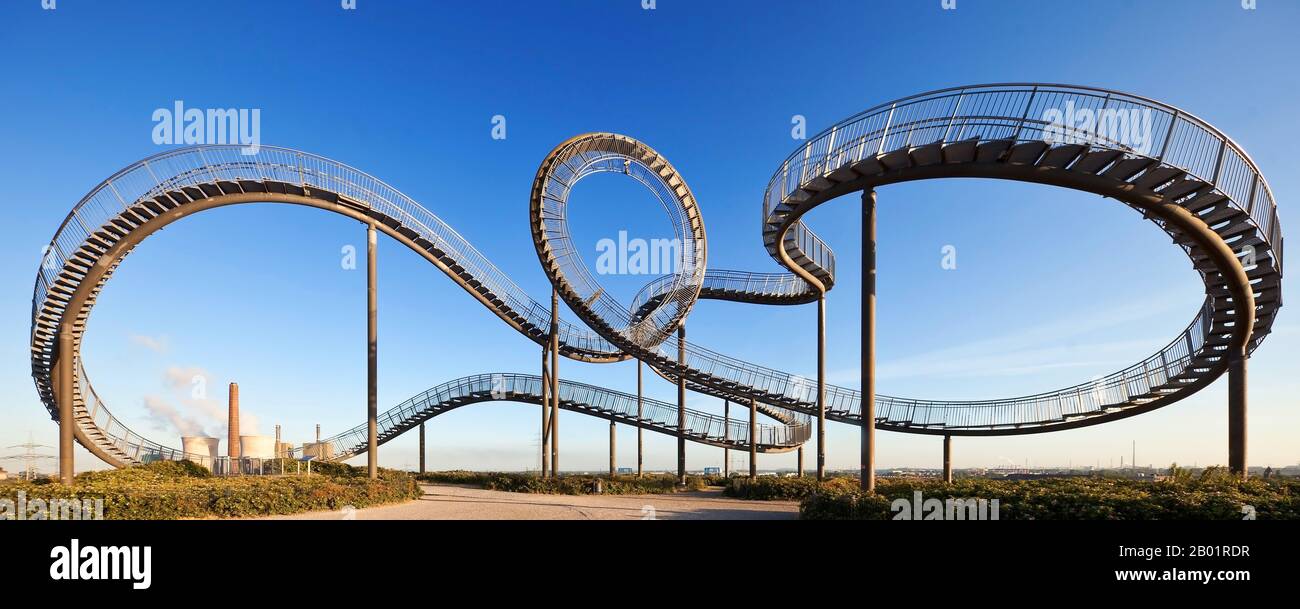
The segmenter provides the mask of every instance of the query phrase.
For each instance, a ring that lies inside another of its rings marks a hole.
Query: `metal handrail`
[[[1159,150],[1159,155],[1146,155],[1137,149],[1068,127],[1060,133],[1066,139],[1080,140],[1098,149],[1107,148],[1181,168],[1187,175],[1215,187],[1245,213],[1263,238],[1271,245],[1273,260],[1280,276],[1282,241],[1273,194],[1253,161],[1232,139],[1187,112],[1148,99],[1095,88],[1054,85],[1015,84],[952,88],[897,100],[859,113],[822,131],[790,155],[770,179],[763,201],[763,229],[770,232],[782,223],[773,214],[804,184],[838,169],[896,149],[960,140],[968,133],[979,132],[981,141],[1009,139],[1014,142],[1041,141],[1050,122],[1030,117],[1033,110],[1084,98],[1099,103],[1086,108],[1130,106],[1158,113],[1152,120],[1152,134],[1161,133],[1161,140],[1150,142],[1149,150]],[[1064,420],[1081,412],[1104,412],[1109,405],[1126,404],[1179,375],[1189,366],[1193,355],[1211,337],[1213,309],[1209,298],[1183,333],[1155,355],[1097,381],[1009,400],[945,401],[904,399],[877,395],[879,420],[894,422],[926,420],[937,412],[973,409],[986,409],[992,416],[971,426],[1012,426]],[[792,222],[796,247],[821,267],[824,276],[833,278],[834,255],[801,221]],[[1019,406],[1034,410],[1049,402],[1060,406],[1052,416],[1029,419],[996,416]],[[857,391],[830,388],[831,402],[854,404],[860,399]],[[1066,409],[1068,403],[1081,404],[1088,410]],[[930,112],[915,112],[916,107],[928,104]],[[860,412],[860,405],[846,409],[849,414]],[[905,412],[908,416],[893,420],[893,414]],[[951,420],[946,414],[937,420]]]
[[[1056,85],[1011,84],[953,88],[909,97],[864,111],[816,135],[786,160],[769,181],[763,200],[764,233],[780,228],[779,207],[808,182],[872,155],[976,135],[981,141],[1004,139],[1014,142],[1042,141],[1050,124],[1032,111],[1074,100],[1089,108],[1144,108],[1155,114],[1152,132],[1162,135],[1145,151],[1069,129],[1061,133],[1099,149],[1112,149],[1183,169],[1188,175],[1212,185],[1242,211],[1269,246],[1271,260],[1281,274],[1283,241],[1271,190],[1253,161],[1235,142],[1201,120],[1181,110],[1143,98],[1102,89]],[[33,373],[46,408],[57,417],[49,375],[54,347],[48,323],[62,315],[59,304],[49,298],[52,285],[67,278],[65,263],[122,212],[160,193],[222,182],[276,181],[337,194],[395,220],[428,241],[502,303],[490,305],[503,317],[515,320],[533,339],[550,331],[550,307],[531,298],[466,239],[426,209],[381,180],[335,161],[291,149],[265,146],[254,155],[243,155],[237,145],[182,148],[159,153],[116,172],[86,195],[64,219],[49,246],[36,277],[32,306]],[[684,375],[692,387],[716,394],[730,384],[739,395],[764,395],[772,405],[806,410],[815,405],[816,386],[805,378],[742,361],[687,342],[685,366],[677,364],[677,339],[668,331],[684,318],[696,298],[738,293],[754,303],[807,299],[812,286],[792,275],[703,270],[703,224],[696,237],[684,227],[700,220],[670,211],[676,229],[699,240],[699,273],[664,276],[647,284],[627,309],[600,293],[594,300],[596,330],[558,319],[562,355],[590,361],[618,361],[632,356],[618,345],[630,340],[644,348],[637,354],[666,376]],[[1142,404],[1155,388],[1166,387],[1206,352],[1214,330],[1212,302],[1208,297],[1199,314],[1181,335],[1156,354],[1115,374],[1064,389],[1004,400],[944,401],[877,396],[877,421],[902,427],[951,429],[1044,426]],[[88,418],[89,433],[104,433],[108,447],[127,455],[179,453],[136,435],[107,410],[86,377],[77,356],[78,416]],[[680,179],[668,163],[629,171],[625,156],[596,153],[560,170],[563,195],[584,175],[598,171],[623,171],[647,185],[663,202],[675,195],[664,177]],[[834,255],[828,245],[797,220],[784,230],[792,249],[811,258],[828,285],[834,276]],[[845,421],[861,415],[859,391],[827,385],[827,410]],[[785,428],[771,436],[802,437],[808,416],[790,411]],[[573,255],[572,242],[564,232],[546,236],[561,256]],[[621,333],[610,321],[623,320]]]
[[[1161,152],[1157,155],[1141,155],[1126,146],[1119,147],[1136,156],[1145,156],[1185,170],[1189,175],[1214,185],[1246,212],[1268,242],[1280,245],[1281,235],[1276,223],[1276,205],[1270,188],[1253,160],[1236,142],[1201,119],[1181,109],[1143,97],[1105,89],[1054,84],[1015,83],[956,87],[911,96],[870,108],[837,123],[810,138],[806,144],[790,154],[770,180],[764,196],[763,225],[766,232],[774,209],[813,176],[822,176],[837,168],[860,161],[867,155],[895,149],[886,144],[892,136],[906,135],[902,144],[917,146],[935,141],[959,141],[969,121],[978,121],[980,126],[1006,128],[1002,138],[989,135],[982,139],[1012,139],[1016,141],[1040,141],[1046,121],[1028,118],[1034,109],[1045,110],[1075,99],[1095,102],[1084,108],[1143,109],[1154,112],[1151,134],[1161,133],[1161,140],[1150,145]],[[926,104],[936,105],[934,112],[903,121],[893,120],[900,109],[904,112]],[[833,255],[827,247],[823,259],[814,258],[822,268],[833,268]],[[914,141],[913,134],[930,128],[938,137]],[[976,99],[975,111],[963,103],[968,97]],[[822,240],[813,234],[806,238],[825,248]],[[832,158],[844,159],[831,167],[825,163]],[[795,230],[811,233],[801,222]],[[987,112],[989,108],[1006,108],[1005,112]],[[1279,274],[1283,271],[1280,254],[1277,261]],[[1232,175],[1222,175],[1223,168],[1236,172]],[[991,119],[1003,120],[1004,124],[989,123]],[[1199,134],[1202,141],[1190,141]]]
[[[378,436],[386,440],[440,414],[467,404],[489,401],[526,401],[539,403],[542,399],[542,378],[536,375],[509,373],[489,373],[473,375],[450,381],[415,395],[377,417]],[[630,424],[669,435],[678,435],[677,404],[640,397],[641,415],[638,419],[638,396],[583,383],[561,380],[559,394],[562,406],[575,410],[600,413],[604,416],[621,419]],[[688,438],[744,447],[748,445],[749,431],[748,422],[687,408],[683,435]],[[350,458],[366,452],[368,444],[368,424],[361,424],[323,441],[337,460]],[[758,445],[778,447],[798,446],[809,438],[810,427],[797,428],[759,424],[757,431]]]

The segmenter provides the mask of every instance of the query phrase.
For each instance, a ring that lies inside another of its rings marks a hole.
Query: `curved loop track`
[[[1094,382],[1032,396],[1000,400],[938,401],[877,396],[877,427],[903,432],[966,435],[1034,433],[1100,423],[1168,405],[1201,389],[1224,372],[1229,356],[1258,348],[1281,305],[1282,237],[1272,193],[1253,162],[1230,138],[1181,110],[1122,93],[1057,85],[990,85],[933,92],[883,105],[846,120],[808,141],[778,168],[765,193],[762,230],[767,251],[792,274],[707,271],[703,221],[687,185],[666,159],[637,140],[613,134],[588,134],[565,142],[544,161],[534,185],[532,205],[536,253],[567,303],[590,329],[559,321],[560,354],[577,361],[610,362],[638,358],[669,379],[683,378],[691,389],[757,406],[780,421],[761,451],[787,450],[809,439],[808,415],[817,411],[815,382],[686,343],[686,363],[678,363],[676,330],[699,297],[769,304],[809,303],[834,285],[834,254],[800,219],[809,209],[842,195],[902,181],[957,177],[999,178],[1048,184],[1110,196],[1144,213],[1183,248],[1206,283],[1208,297],[1187,329],[1152,357]],[[144,439],[117,420],[95,393],[80,363],[80,341],[98,292],[120,262],[144,237],[192,213],[231,204],[270,202],[311,206],[368,222],[421,255],[517,331],[542,346],[549,339],[550,307],[534,300],[449,226],[405,195],[363,172],[316,155],[268,146],[249,156],[233,145],[177,149],[138,162],[106,180],[80,201],[57,231],[37,276],[32,309],[32,370],[40,398],[57,421],[58,361],[71,356],[75,437],[98,457],[116,466],[180,456],[178,451]],[[612,300],[575,260],[564,223],[566,194],[582,176],[599,171],[624,172],[645,184],[664,204],[684,245],[680,272],[653,281],[626,307]],[[1146,148],[1040,119],[1048,110],[1069,105],[1094,111],[1149,112],[1153,137]],[[860,397],[856,390],[827,386],[827,419],[862,425]],[[573,400],[564,407],[599,415],[599,410]],[[67,337],[72,351],[61,354],[59,336]],[[692,440],[717,444],[707,431]],[[431,411],[404,409],[414,418]]]

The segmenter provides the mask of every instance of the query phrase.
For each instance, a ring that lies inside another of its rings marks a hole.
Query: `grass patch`
[[[1243,518],[1242,506],[1252,506],[1258,519],[1300,519],[1300,480],[1294,478],[1237,480],[1219,470],[1209,469],[1198,478],[1176,476],[1157,482],[1095,476],[1016,481],[977,479],[959,479],[950,485],[937,480],[909,479],[878,479],[875,496],[862,493],[853,478],[834,479],[810,491],[803,485],[793,484],[779,490],[789,496],[803,493],[800,512],[803,519],[852,519],[891,520],[897,512],[890,509],[894,499],[913,499],[915,491],[921,491],[925,499],[969,498],[999,500],[999,518],[1005,520],[1239,520]],[[779,491],[771,488],[753,493],[775,494]]]
[[[378,480],[369,480],[364,469],[336,463],[313,463],[311,475],[213,477],[207,469],[187,461],[163,461],[124,469],[89,472],[78,475],[72,488],[46,482],[22,483],[0,487],[0,497],[16,501],[19,492],[25,492],[28,499],[103,499],[105,520],[153,520],[251,517],[339,509],[348,506],[360,508],[415,499],[422,495],[413,476],[404,472],[382,469]],[[294,461],[285,461],[266,471],[294,471]]]
[[[705,476],[688,476],[686,487],[677,487],[676,476],[665,474],[649,475],[639,478],[633,475],[606,476],[582,475],[562,475],[558,478],[540,478],[536,474],[457,471],[421,473],[415,477],[421,482],[469,485],[490,490],[525,493],[578,495],[595,494],[599,482],[600,494],[663,494],[676,492],[680,490],[701,490],[709,486],[722,485],[721,477]]]

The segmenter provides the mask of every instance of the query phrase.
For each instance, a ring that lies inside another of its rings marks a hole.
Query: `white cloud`
[[[129,336],[129,340],[134,344],[145,348],[159,354],[166,354],[170,349],[170,343],[169,338],[165,335],[154,337],[134,334]]]

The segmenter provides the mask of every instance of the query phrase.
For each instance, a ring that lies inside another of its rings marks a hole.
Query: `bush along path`
[[[1213,468],[1198,478],[1173,475],[1159,482],[1097,476],[1015,481],[958,478],[952,485],[935,480],[907,479],[880,479],[872,496],[859,490],[854,479],[835,479],[825,483],[759,484],[736,484],[728,488],[729,495],[753,498],[801,498],[801,519],[861,519],[876,520],[899,519],[972,519],[970,511],[948,510],[948,500],[997,501],[997,518],[1001,520],[1191,520],[1300,519],[1300,478],[1239,480]],[[937,514],[924,504],[932,498],[943,503]],[[979,517],[991,519],[991,509]],[[922,503],[917,506],[918,492]]]
[[[675,476],[667,474],[651,474],[639,478],[633,475],[620,476],[562,475],[557,478],[542,478],[533,474],[459,471],[421,473],[416,478],[421,482],[465,485],[491,490],[526,493],[579,495],[594,494],[662,494],[683,491],[696,491],[723,484],[723,479],[715,476],[689,476],[685,487],[677,486]]]
[[[363,468],[331,463],[313,464],[312,475],[252,476],[215,477],[205,468],[187,461],[163,461],[124,469],[81,473],[70,488],[46,482],[26,482],[0,486],[0,500],[9,500],[18,506],[21,493],[22,503],[31,508],[35,499],[48,503],[59,499],[82,500],[84,505],[102,499],[104,519],[125,520],[153,520],[251,517],[339,509],[346,507],[362,508],[417,499],[421,493],[413,475],[393,470],[381,470],[379,480],[369,480]],[[266,471],[294,471],[294,462],[278,463]]]

